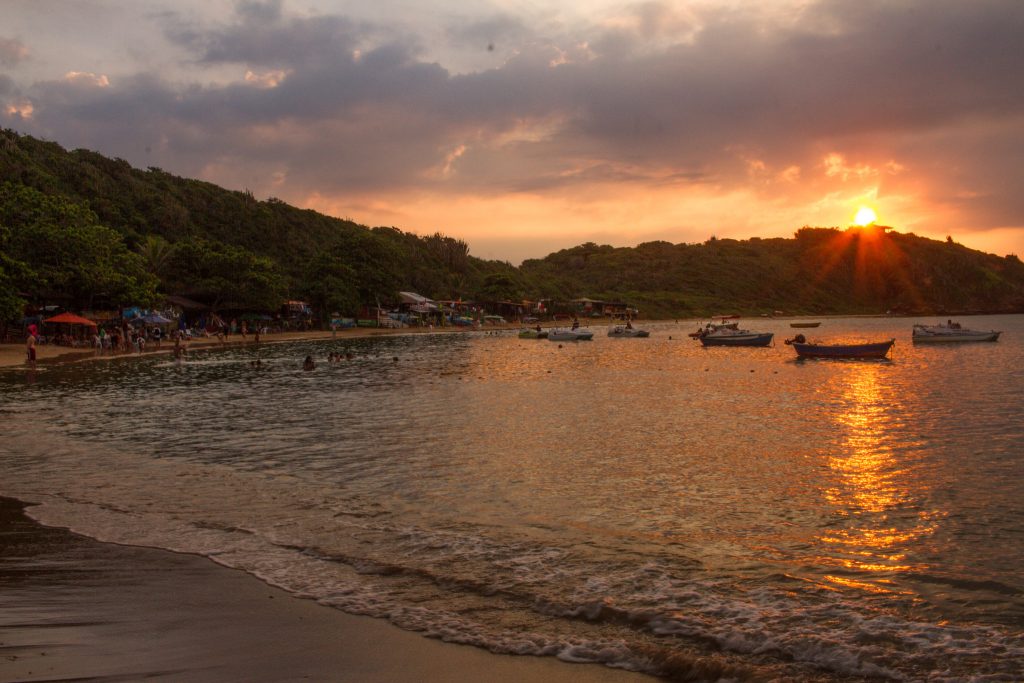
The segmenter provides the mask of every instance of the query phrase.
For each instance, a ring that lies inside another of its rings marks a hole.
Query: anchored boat
[[[593,336],[593,332],[585,328],[572,329],[566,328],[555,328],[550,330],[547,337],[549,341],[574,341],[591,340]]]
[[[914,324],[912,334],[912,341],[916,343],[973,342],[993,342],[998,340],[1001,332],[992,330],[984,331],[965,329],[955,322],[946,324],[932,325]]]
[[[879,359],[886,358],[895,342],[895,338],[882,342],[855,344],[832,344],[808,343],[795,340],[787,340],[786,343],[792,345],[799,358],[865,359]]]
[[[617,325],[612,327],[608,331],[608,336],[615,338],[642,338],[647,337],[650,335],[649,331],[637,328],[633,328],[625,325]]]
[[[771,344],[774,334],[769,332],[756,332],[752,331],[726,328],[718,328],[702,334],[699,338],[703,346],[742,346],[765,347]]]
[[[524,328],[519,331],[518,336],[521,339],[544,339],[548,337],[548,333],[547,331],[529,328]]]

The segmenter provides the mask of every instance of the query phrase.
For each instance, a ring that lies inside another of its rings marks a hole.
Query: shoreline
[[[510,331],[522,329],[524,325],[509,323],[502,325],[490,325],[480,328],[459,327],[351,328],[340,330],[336,334],[329,330],[272,333],[263,337],[260,346],[298,341],[311,341],[361,339],[384,336]],[[149,349],[140,354],[135,351],[99,354],[93,349],[77,349],[53,345],[37,346],[37,366],[61,365],[87,361],[145,357],[172,353],[174,343],[167,341],[158,349]],[[933,318],[945,315],[864,314],[830,315],[801,315],[770,317],[759,316],[744,318],[753,321],[776,320],[824,320],[838,318]],[[186,346],[189,351],[257,346],[251,334],[243,341],[237,333],[229,341],[220,341],[215,337],[189,339]],[[28,369],[24,343],[0,344],[0,370],[14,368]],[[685,323],[700,322],[721,316],[699,318],[642,319],[636,322],[641,326],[646,324]],[[602,318],[587,320],[583,327],[606,327],[619,322]],[[547,321],[539,323],[545,329],[565,326],[567,321]],[[969,317],[975,315],[1021,315],[1020,314],[965,314],[952,317]]]
[[[549,657],[498,655],[476,647],[448,643],[401,629],[381,619],[352,615],[285,592],[239,570],[223,567],[204,557],[151,548],[104,543],[62,528],[44,526],[27,515],[27,504],[0,495],[0,576],[6,579],[0,598],[0,681],[65,680],[136,680],[155,677],[194,681],[246,680],[251,681],[324,680],[376,683],[414,681],[429,683],[505,680],[522,682],[615,683],[654,681],[653,677],[595,664],[572,664]]]
[[[261,339],[260,346],[300,341],[312,341],[358,339],[387,336],[418,334],[443,334],[466,331],[470,328],[446,327],[442,328],[352,328],[338,331],[336,337],[332,331],[283,332],[264,335]],[[63,346],[49,345],[37,346],[37,366],[59,365],[96,360],[108,360],[145,357],[173,353],[173,342],[167,341],[159,348],[150,348],[141,353],[135,351],[99,354],[95,349],[76,349]],[[230,348],[253,347],[257,345],[251,334],[244,340],[234,334],[228,341],[221,341],[214,337],[189,339],[185,346],[189,352]],[[21,367],[28,368],[24,343],[13,344],[0,344],[0,369]],[[519,329],[519,327],[506,325],[483,328],[487,330],[502,330]]]

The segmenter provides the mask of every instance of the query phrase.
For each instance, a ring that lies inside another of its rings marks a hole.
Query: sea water
[[[598,326],[593,342],[565,343],[518,339],[513,332],[432,334],[280,344],[199,352],[180,365],[161,355],[0,373],[0,494],[38,503],[29,514],[99,539],[197,553],[346,612],[376,616],[430,636],[492,650],[596,662],[685,680],[770,679],[1022,680],[1024,669],[1024,316],[962,318],[966,327],[1004,330],[998,343],[914,346],[908,318],[824,319],[820,329],[791,330],[786,320],[749,320],[743,326],[777,334],[773,348],[704,348],[686,336],[697,321],[653,323],[648,339],[609,339]],[[898,341],[888,361],[799,361],[782,340],[796,332],[827,341]],[[329,352],[351,353],[353,358],[328,364]],[[312,373],[300,370],[306,354],[318,361]]]

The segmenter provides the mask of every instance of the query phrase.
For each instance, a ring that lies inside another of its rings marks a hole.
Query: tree
[[[157,235],[148,235],[143,243],[139,245],[138,252],[142,258],[148,271],[162,280],[165,275],[172,255],[172,245],[165,239]]]
[[[367,230],[348,231],[338,239],[335,253],[340,259],[342,254],[345,262],[354,271],[354,284],[360,303],[374,304],[378,301],[393,300],[400,286],[401,279],[398,268],[401,261],[400,256],[395,246]]]
[[[507,274],[495,273],[486,276],[482,287],[480,291],[481,297],[490,301],[499,301],[516,300],[522,298],[521,286],[511,277]]]
[[[322,322],[327,322],[332,312],[355,312],[359,304],[359,296],[356,271],[346,264],[338,252],[324,252],[314,257],[309,263],[299,288],[302,295],[311,305]]]
[[[32,278],[27,264],[16,260],[10,256],[10,242],[11,230],[7,227],[0,224],[0,325],[18,320],[22,315],[27,302],[19,294],[15,284],[18,279],[24,280]]]
[[[49,196],[31,188],[4,182],[0,187],[0,223],[10,230],[5,238],[7,271],[13,261],[26,265],[22,268],[14,268],[14,284],[35,299],[70,298],[75,308],[92,308],[98,296],[115,305],[131,302],[146,305],[155,302],[157,279],[145,271],[140,257],[128,250],[120,234],[105,226],[97,224],[97,218],[87,207],[57,196]]]
[[[269,258],[257,256],[245,249],[210,240],[187,238],[174,244],[168,259],[168,288],[207,303],[215,310],[224,306],[268,311],[278,309],[284,297],[285,284],[274,263]]]

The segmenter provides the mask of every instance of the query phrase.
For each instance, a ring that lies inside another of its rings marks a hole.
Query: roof
[[[165,299],[168,303],[187,311],[191,310],[194,311],[206,310],[210,309],[207,305],[182,296],[173,295],[165,296]]]
[[[433,303],[432,300],[417,293],[413,292],[407,292],[403,291],[398,293],[400,299],[403,304],[421,305],[426,304]]]

